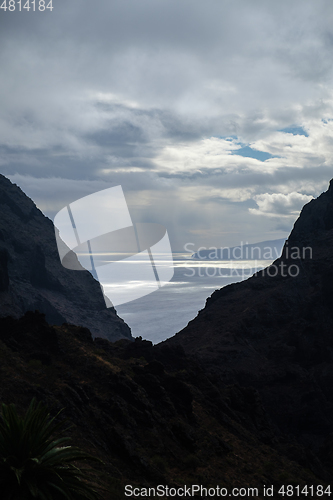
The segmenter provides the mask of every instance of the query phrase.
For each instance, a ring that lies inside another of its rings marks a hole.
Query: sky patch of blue
[[[310,136],[308,134],[302,127],[293,126],[291,127],[287,127],[279,130],[279,131],[287,133],[290,133],[294,135],[302,135],[306,137]]]
[[[245,146],[241,148],[233,151],[232,150],[232,154],[241,156],[246,157],[258,159],[260,161],[265,161],[268,159],[276,157],[266,152],[255,150],[248,146]]]
[[[223,139],[231,142],[238,139],[239,138],[235,135],[231,135],[227,136],[216,136],[220,139]]]

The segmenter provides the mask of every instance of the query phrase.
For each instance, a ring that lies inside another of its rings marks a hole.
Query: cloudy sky
[[[134,222],[158,222],[167,228],[174,251],[181,251],[186,243],[193,242],[197,246],[223,246],[286,237],[303,205],[326,189],[333,174],[332,163],[333,137],[333,78],[332,64],[333,42],[333,4],[331,0],[163,0],[53,0],[53,10],[20,12],[0,10],[0,171],[23,189],[51,219],[65,204],[98,190],[121,184]]]

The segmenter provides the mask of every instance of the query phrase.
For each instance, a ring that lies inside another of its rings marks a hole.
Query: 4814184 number
[[[25,11],[44,11],[48,10],[52,12],[54,7],[53,8],[52,0],[47,1],[43,0],[28,0],[24,1],[20,0],[3,0],[0,6],[0,8],[7,12],[7,10],[11,12],[16,10],[20,12]]]

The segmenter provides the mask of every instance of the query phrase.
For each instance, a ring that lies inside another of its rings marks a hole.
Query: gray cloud
[[[290,217],[291,214],[294,215],[299,213],[303,205],[309,202],[312,198],[312,196],[307,195],[295,192],[291,192],[286,195],[279,193],[271,193],[273,194],[266,193],[255,196],[255,200],[259,208],[249,210],[256,214],[264,214],[271,216],[275,216],[277,215]]]
[[[87,0],[54,0],[54,12],[0,12],[0,61],[2,72],[0,79],[0,170],[20,184],[50,216],[63,204],[109,185],[122,184],[138,220],[151,219],[171,226],[170,233],[176,249],[191,237],[206,244],[219,244],[219,235],[234,245],[243,233],[250,241],[286,236],[288,221],[281,225],[277,219],[267,217],[264,209],[259,215],[250,212],[258,196],[275,194],[290,198],[291,193],[315,196],[325,189],[331,176],[333,96],[332,90],[332,23],[333,5],[331,0],[297,0],[290,2],[193,0],[121,0],[92,2]],[[304,127],[305,135],[288,134],[289,127]],[[295,208],[287,203],[283,207],[286,216],[295,217]],[[253,159],[236,152],[254,150]]]

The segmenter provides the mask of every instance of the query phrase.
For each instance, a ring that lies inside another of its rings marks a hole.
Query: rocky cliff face
[[[60,263],[55,238],[53,224],[17,186],[12,184],[8,179],[0,174],[0,316],[20,317],[28,310],[38,310],[45,314],[48,322],[54,324],[71,323],[89,328],[94,336],[103,337],[113,341],[123,338],[131,338],[130,329],[112,308],[106,309],[102,292],[99,284],[88,271],[74,271],[65,269]]]
[[[258,391],[265,410],[275,425],[277,435],[292,435],[322,460],[332,460],[333,406],[333,185],[331,180],[330,189],[304,207],[284,247],[282,255],[273,265],[243,282],[227,286],[217,291],[208,299],[205,307],[189,325],[165,344],[180,344],[188,354],[194,355],[216,377],[227,384],[236,382],[242,387],[251,387]]]

